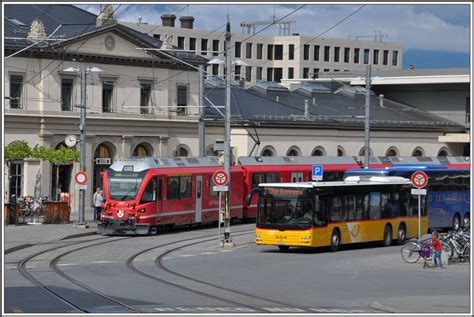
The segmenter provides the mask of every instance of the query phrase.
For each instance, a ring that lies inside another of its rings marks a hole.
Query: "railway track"
[[[57,266],[59,260],[63,257],[73,252],[96,246],[123,240],[129,238],[116,238],[104,237],[71,243],[58,247],[51,248],[35,253],[23,259],[18,263],[17,268],[21,275],[28,279],[33,284],[76,311],[84,313],[90,313],[92,311],[78,305],[72,300],[54,290],[54,288],[43,283],[27,270],[27,263],[41,255],[60,249],[99,240],[101,242],[86,245],[64,252],[50,260],[49,265],[50,268],[55,274],[81,288],[94,296],[100,297],[101,299],[119,306],[125,309],[129,312],[141,312],[140,310],[120,301],[97,290],[71,277],[60,270]]]
[[[171,253],[183,248],[215,240],[215,235],[210,236],[205,236],[197,238],[184,239],[148,248],[137,253],[129,257],[126,262],[127,267],[134,272],[153,280],[194,293],[222,301],[231,304],[255,310],[258,312],[268,312],[263,308],[268,307],[276,308],[281,307],[288,307],[288,304],[260,297],[250,294],[234,290],[219,286],[178,273],[170,269],[163,264],[163,259]],[[155,260],[155,265],[162,276],[157,276],[156,272],[147,272],[139,269],[133,264],[136,258],[149,252],[160,248],[172,246],[173,245],[180,244],[172,249],[168,249],[161,253]],[[244,235],[255,231],[253,229],[248,231],[239,231],[232,234],[236,236]],[[195,241],[190,244],[185,242]]]

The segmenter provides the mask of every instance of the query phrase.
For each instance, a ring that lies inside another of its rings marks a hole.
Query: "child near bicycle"
[[[442,266],[441,257],[441,243],[440,241],[438,232],[434,231],[432,234],[431,244],[433,248],[433,256],[434,264],[437,266],[435,267],[445,268]]]

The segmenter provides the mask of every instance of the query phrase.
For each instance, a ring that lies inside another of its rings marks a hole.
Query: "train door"
[[[291,182],[303,182],[303,173],[301,172],[295,172],[291,173]]]
[[[161,194],[161,190],[162,178],[153,177],[147,185],[143,192],[142,196],[141,196],[138,208],[140,209],[144,209],[146,213],[144,219],[148,218],[152,219],[151,222],[152,224],[156,224],[156,217],[161,211],[161,203],[162,199]]]
[[[199,175],[197,176],[196,177],[196,201],[195,208],[196,206],[195,213],[195,221],[196,223],[200,223],[201,222],[202,208],[202,177],[203,176]]]

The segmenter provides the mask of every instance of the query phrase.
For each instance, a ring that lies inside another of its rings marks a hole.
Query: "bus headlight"
[[[254,236],[258,239],[262,238],[263,237],[259,234],[257,234]]]
[[[302,236],[301,239],[304,240],[310,240],[311,238],[311,236]]]

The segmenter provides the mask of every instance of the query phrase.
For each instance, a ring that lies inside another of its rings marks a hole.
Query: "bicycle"
[[[431,245],[431,239],[430,238],[422,240],[413,239],[404,244],[401,250],[401,256],[404,261],[408,263],[416,263],[421,257],[425,260],[425,265],[431,262],[434,251]],[[441,242],[442,252],[446,253],[448,259],[451,254],[452,250],[447,243]]]
[[[19,205],[19,211],[21,216],[26,217],[30,216],[32,212],[32,207],[33,197],[29,196],[23,196],[17,198],[17,202]]]

